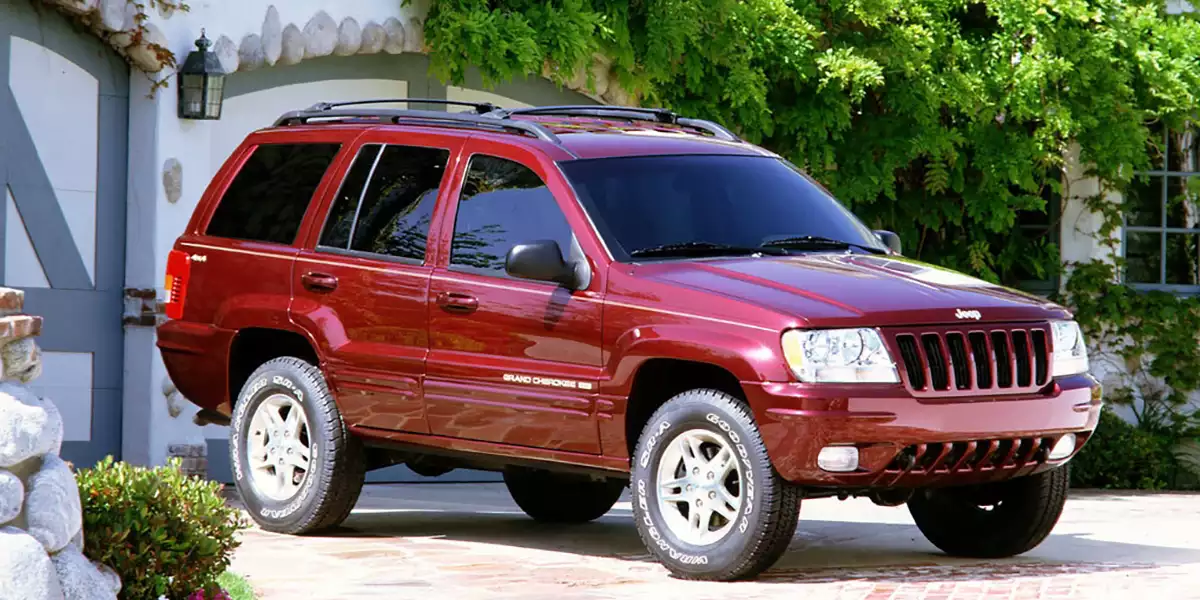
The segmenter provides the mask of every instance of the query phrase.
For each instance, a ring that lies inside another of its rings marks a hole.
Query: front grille
[[[1000,326],[977,330],[965,330],[952,327],[937,328],[930,331],[892,333],[908,388],[919,395],[952,395],[956,393],[1023,393],[1035,391],[1049,383],[1049,360],[1046,328],[1037,326]]]
[[[886,466],[886,472],[913,474],[943,474],[1019,468],[1044,462],[1055,440],[1050,438],[1016,438],[918,444],[907,446]]]

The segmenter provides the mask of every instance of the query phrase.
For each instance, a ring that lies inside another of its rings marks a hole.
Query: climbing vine
[[[1168,15],[1157,0],[434,0],[425,25],[433,72],[447,81],[462,82],[473,66],[488,83],[543,73],[562,83],[582,71],[594,82],[596,55],[604,56],[608,79],[627,90],[635,101],[725,123],[747,138],[786,156],[829,187],[872,227],[892,229],[901,235],[907,254],[1006,284],[1068,275],[1065,295],[1096,344],[1108,344],[1136,377],[1166,383],[1153,408],[1137,408],[1153,421],[1161,406],[1171,410],[1165,419],[1182,427],[1185,394],[1200,387],[1200,301],[1161,293],[1139,293],[1121,283],[1121,260],[1062,266],[1055,238],[1070,173],[1064,159],[1076,145],[1079,159],[1106,191],[1124,189],[1135,171],[1148,167],[1151,126],[1181,127],[1200,108],[1200,23],[1191,15]],[[1099,197],[1088,202],[1105,217],[1097,236],[1108,246],[1122,221],[1122,207]],[[1114,397],[1142,398],[1144,385],[1128,381]]]

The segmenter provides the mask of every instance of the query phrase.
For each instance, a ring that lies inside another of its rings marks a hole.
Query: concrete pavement
[[[700,600],[705,598],[872,599],[1125,598],[1200,599],[1200,495],[1074,492],[1054,534],[1037,549],[1021,557],[997,561],[952,559],[941,554],[920,535],[905,508],[880,508],[865,500],[811,500],[802,505],[800,526],[786,556],[756,582],[710,583],[677,581],[649,557],[636,534],[627,497],[598,522],[574,527],[543,526],[526,518],[512,502],[502,484],[429,484],[369,485],[343,529],[329,535],[297,538],[247,530],[231,568],[247,577],[264,600],[309,598],[382,599],[403,598],[438,599],[639,598]]]

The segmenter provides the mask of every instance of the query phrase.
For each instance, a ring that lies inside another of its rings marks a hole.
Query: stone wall
[[[33,339],[41,330],[41,317],[22,314],[23,292],[0,287],[0,599],[45,600],[114,600],[121,586],[118,576],[106,567],[93,564],[83,554],[82,512],[78,488],[71,467],[59,457],[63,434],[63,420],[51,400],[34,395],[25,385],[41,374],[40,351]]]

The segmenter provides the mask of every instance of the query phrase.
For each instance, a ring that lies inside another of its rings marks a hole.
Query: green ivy
[[[638,102],[720,122],[802,166],[875,228],[897,231],[909,255],[1012,286],[1022,279],[1049,277],[1062,271],[1059,248],[1047,236],[1021,234],[1019,217],[1049,219],[1051,204],[1064,202],[1069,148],[1077,143],[1080,161],[1106,192],[1123,188],[1136,170],[1148,168],[1151,125],[1183,126],[1200,109],[1200,22],[1190,15],[1168,15],[1159,0],[434,0],[425,27],[434,74],[460,84],[474,65],[487,83],[541,75],[563,83],[600,56],[611,63],[612,76]],[[1065,297],[1094,341],[1115,342],[1135,380],[1111,392],[1138,409],[1140,424],[1181,436],[1194,435],[1195,415],[1183,408],[1186,394],[1200,387],[1200,301],[1161,293],[1139,293],[1120,283],[1119,266],[1096,261],[1075,266]],[[1086,201],[1103,216],[1100,245],[1109,245],[1122,220],[1121,206],[1101,196]],[[1143,385],[1156,378],[1167,383],[1167,391],[1157,393]]]
[[[873,226],[897,230],[911,255],[1006,283],[1014,283],[1021,272],[1044,276],[1059,271],[1057,248],[1046,238],[1013,235],[1019,213],[1046,213],[1048,200],[1063,197],[1062,160],[1071,141],[1080,143],[1082,158],[1104,182],[1119,183],[1135,168],[1146,166],[1147,123],[1161,119],[1180,121],[1200,103],[1200,26],[1193,18],[1165,16],[1159,1],[1081,0],[990,0],[982,3],[956,0],[552,0],[434,0],[425,26],[434,74],[459,84],[474,65],[488,83],[541,74],[563,83],[598,54],[611,59],[614,77],[643,104],[666,106],[684,114],[713,119],[802,165]]]

